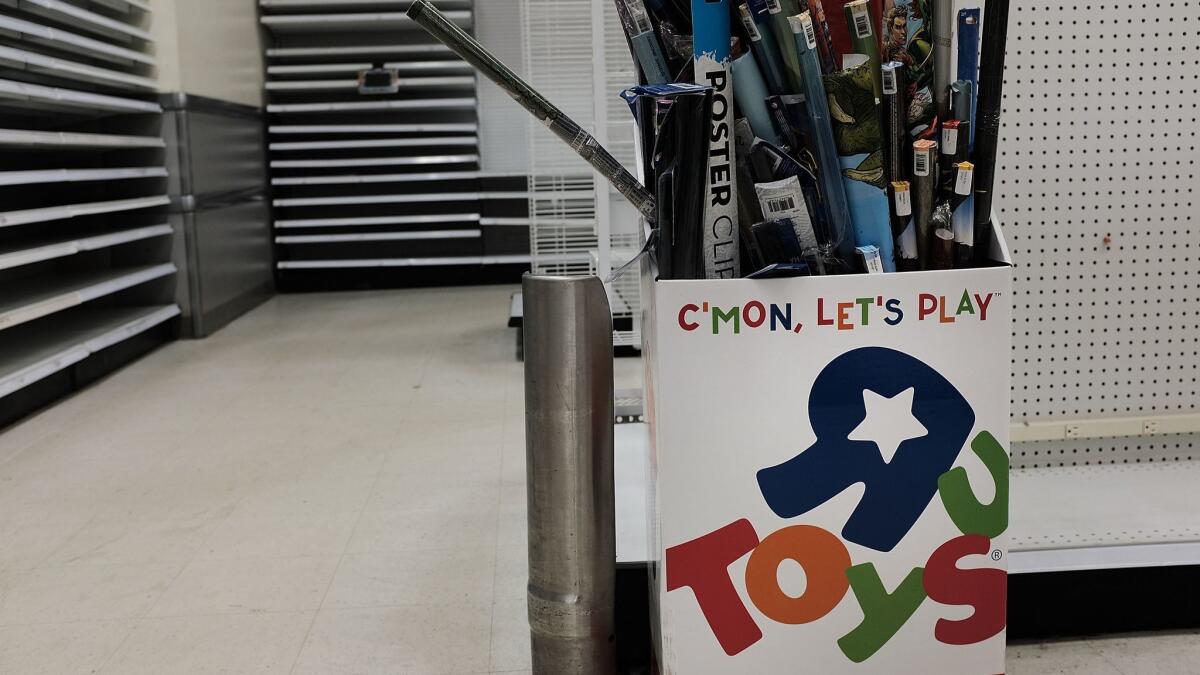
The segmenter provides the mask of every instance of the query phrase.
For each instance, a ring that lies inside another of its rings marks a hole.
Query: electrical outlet
[[[1065,428],[1065,438],[1079,438],[1081,434],[1081,426],[1077,424],[1068,424]]]
[[[1143,423],[1143,435],[1154,435],[1159,433],[1160,425],[1158,420],[1145,420]]]

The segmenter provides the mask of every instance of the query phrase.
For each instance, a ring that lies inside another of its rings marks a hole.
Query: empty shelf
[[[152,280],[174,274],[177,268],[171,262],[155,265],[133,268],[70,273],[48,277],[25,279],[0,289],[0,331],[53,314]]]
[[[355,73],[372,68],[373,64],[369,62],[349,62],[347,63],[317,64],[283,65],[272,65],[267,68],[267,75],[278,76],[311,75],[335,73]],[[462,60],[446,60],[444,61],[411,61],[389,62],[384,64],[385,68],[397,70],[398,72],[433,71],[471,72],[471,66]]]
[[[82,252],[102,249],[136,241],[172,234],[173,230],[170,225],[165,224],[124,230],[99,235],[40,243],[15,250],[4,251],[0,249],[0,270],[9,269],[57,258],[70,256]]]
[[[92,33],[114,37],[125,40],[136,39],[152,43],[153,39],[148,32],[129,24],[82,8],[60,0],[18,0],[18,6],[22,9],[74,26]]]
[[[77,308],[37,323],[0,333],[0,381],[0,397],[6,396],[85,359],[92,354],[119,343],[165,322],[181,314],[177,305],[142,307]]]
[[[365,12],[344,14],[295,14],[265,15],[259,18],[262,24],[276,33],[310,32],[373,31],[392,31],[405,28],[418,28],[404,12]],[[447,11],[442,13],[451,21],[462,26],[470,26],[472,15],[470,11]]]
[[[134,168],[87,169],[62,169],[0,172],[0,186],[70,182],[82,182],[136,179],[167,176],[167,170],[163,167],[136,167]]]
[[[102,111],[161,113],[162,107],[157,103],[72,90],[31,84],[9,80],[0,80],[0,98],[61,108],[77,108]]]
[[[310,80],[276,81],[267,82],[265,86],[268,91],[291,92],[302,92],[340,90],[357,91],[359,86],[358,79],[347,79],[343,80]],[[461,88],[470,87],[475,84],[474,76],[462,76],[460,77],[432,77],[398,78],[395,84],[401,89],[428,88]]]
[[[273,178],[272,185],[279,186],[352,184],[398,183],[407,182],[426,182],[456,180],[470,180],[477,179],[482,176],[482,172],[475,171],[408,173],[402,174],[348,175],[295,177]]]
[[[480,222],[481,226],[519,226],[528,227],[530,223],[529,218],[525,217],[491,217],[489,218],[482,218]]]
[[[473,136],[454,136],[452,137],[429,137],[326,141],[294,142],[275,142],[269,144],[269,150],[274,151],[329,150],[381,148],[416,147],[464,146],[476,147],[479,141]]]
[[[157,82],[149,78],[46,56],[35,52],[31,52],[0,45],[0,62],[11,63],[29,70],[62,78],[72,79],[99,85],[139,88],[153,91],[157,90]]]
[[[272,160],[270,164],[271,168],[335,168],[358,167],[387,166],[413,166],[439,164],[459,164],[476,162],[480,159],[478,154],[457,154],[455,155],[417,156],[371,158],[351,159],[284,160]]]
[[[388,44],[357,46],[283,48],[273,48],[266,50],[267,58],[349,57],[353,56],[395,54],[411,55],[416,54],[436,54],[451,53],[450,47],[437,43],[415,45]]]
[[[6,227],[33,223],[67,219],[84,216],[142,209],[166,205],[171,202],[166,195],[129,199],[75,204],[36,208],[16,211],[0,212],[0,227]]]
[[[355,102],[331,102],[288,104],[268,104],[267,113],[307,113],[340,112],[393,111],[459,109],[473,109],[476,104],[476,98],[469,98],[388,100]]]
[[[0,146],[12,146],[38,148],[105,149],[134,148],[165,148],[165,143],[161,137],[65,132],[43,131],[16,129],[0,129]]]
[[[143,12],[151,12],[151,7],[146,0],[89,0],[94,4],[100,5],[128,13],[135,10]]]
[[[360,217],[278,220],[273,225],[278,229],[301,228],[349,227],[379,226],[386,225],[423,225],[441,223],[476,223],[480,221],[480,215],[476,213],[470,214],[449,214],[406,216]]]
[[[433,123],[429,124],[418,123],[414,124],[356,124],[334,125],[270,125],[269,134],[347,134],[372,133],[474,133],[478,131],[478,125],[473,123]]]
[[[465,256],[379,259],[325,260],[299,261],[279,261],[278,269],[339,269],[362,268],[411,267],[440,266],[528,264],[532,258],[528,255],[496,255],[494,256]]]
[[[276,237],[275,242],[282,244],[354,243],[361,242],[396,241],[459,239],[466,239],[479,238],[483,235],[480,229],[464,229],[462,230],[441,230],[375,233],[337,234],[307,235],[285,235]]]
[[[81,53],[90,57],[120,63],[140,63],[146,65],[154,65],[157,61],[152,55],[54,28],[4,15],[0,15],[0,30],[9,30],[35,39],[60,49]]]
[[[1200,544],[1200,492],[1194,488],[1200,477],[1200,460],[1127,464],[1111,464],[1014,470],[1011,481],[1011,564],[1014,572],[1037,572],[1136,566],[1130,552],[1144,546],[1143,552],[1168,552],[1158,548]],[[1165,564],[1165,560],[1142,564]],[[1200,563],[1199,556],[1188,564]]]
[[[478,201],[486,198],[483,193],[461,193],[403,194],[372,195],[341,197],[329,197],[278,199],[273,200],[273,205],[281,208],[307,206],[362,205],[377,204],[390,204],[413,203]]]

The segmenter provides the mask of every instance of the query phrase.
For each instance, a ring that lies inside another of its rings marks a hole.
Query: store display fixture
[[[146,27],[152,19],[148,3],[137,0],[71,3],[54,0],[23,0],[0,8],[0,113],[0,272],[0,424],[102,372],[103,366],[82,367],[91,357],[103,353],[103,362],[119,363],[168,337],[170,320],[181,312],[173,301],[176,266],[170,262],[175,229],[168,223],[165,146],[162,136],[162,109],[156,99],[154,47]]]
[[[1002,236],[982,243],[983,264],[955,270],[951,212],[973,189],[965,141],[941,175],[934,147],[914,158],[915,172],[927,180],[921,267],[937,275],[894,275],[892,210],[883,188],[882,69],[868,2],[860,0],[845,7],[852,45],[869,47],[865,59],[842,53],[848,69],[821,75],[851,209],[851,231],[831,229],[810,150],[803,141],[780,150],[754,138],[748,158],[734,154],[732,88],[724,47],[731,39],[729,8],[721,3],[693,4],[689,27],[664,10],[657,15],[661,40],[694,31],[694,70],[677,78],[690,84],[640,86],[625,92],[641,129],[643,190],[603,160],[597,167],[646,218],[642,296],[652,299],[642,340],[648,355],[647,409],[653,431],[650,482],[651,623],[659,666],[665,672],[726,672],[734,666],[770,673],[792,664],[799,648],[824,672],[862,672],[872,658],[914,669],[1003,670],[1008,502],[1008,359],[1011,301],[1010,261]],[[408,14],[496,81],[535,116],[560,125],[557,111],[422,0],[417,0]],[[786,216],[763,223],[733,223],[754,213],[736,206],[735,163],[752,164],[762,214]],[[744,587],[761,614],[778,624],[762,629],[743,605],[729,568],[750,553]],[[849,514],[823,506],[852,484],[865,481],[868,493]],[[790,22],[796,45],[818,55],[812,16],[805,12]],[[807,583],[800,594],[780,587],[779,564],[789,558],[803,566]],[[771,421],[791,420],[807,406],[815,439],[783,433]],[[583,131],[563,138],[585,160],[609,156]],[[738,282],[737,266],[746,259],[756,274],[822,277]],[[939,605],[971,605],[976,614],[969,620],[940,619]],[[845,599],[851,589],[867,616],[854,629]],[[782,628],[826,619],[823,625],[783,639]],[[874,612],[884,597],[895,601],[884,627]],[[811,128],[775,129],[777,138],[810,137]],[[988,499],[976,498],[971,486],[990,479],[994,486]],[[739,232],[755,232],[742,259],[737,256]],[[910,619],[928,628],[891,639]],[[707,172],[696,171],[695,150],[707,148]],[[959,464],[968,445],[984,466]],[[789,42],[782,62],[800,66]],[[925,131],[936,137],[944,118],[935,118]],[[761,540],[755,529],[772,525],[779,530]],[[956,564],[966,557],[976,566],[963,575]],[[1003,41],[1003,25],[996,21],[990,36]],[[970,598],[958,592],[964,583],[979,591]],[[945,512],[926,509],[937,498]],[[910,124],[890,127],[907,135]]]
[[[523,228],[498,218],[522,208],[528,196],[523,181],[497,180],[480,172],[476,80],[469,66],[419,30],[404,13],[411,3],[405,0],[260,0],[261,22],[270,35],[265,55],[270,169],[277,263],[283,287],[309,287],[315,269],[361,284],[364,269],[522,264],[529,256],[512,244],[514,230],[524,235]],[[451,22],[470,30],[474,15],[471,0],[449,0],[441,4]],[[369,73],[388,79],[386,88],[365,85]]]

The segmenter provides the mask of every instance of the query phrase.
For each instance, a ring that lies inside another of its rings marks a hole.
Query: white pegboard
[[[1000,215],[1017,264],[1014,301],[1013,420],[1081,419],[1196,411],[1200,352],[1200,224],[1196,217],[1197,106],[1200,94],[1200,2],[1062,3],[1018,1],[1012,7],[997,192]],[[1085,445],[1127,450],[1126,444],[1090,441]],[[1146,445],[1143,439],[1129,439],[1128,446]]]

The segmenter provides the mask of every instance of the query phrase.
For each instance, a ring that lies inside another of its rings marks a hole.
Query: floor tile
[[[490,604],[478,605],[422,605],[386,608],[320,611],[294,670],[295,675],[382,675],[409,674],[432,675],[489,672]]]
[[[351,553],[422,551],[434,549],[488,547],[494,545],[498,513],[493,509],[476,512],[382,511],[366,511],[362,515],[346,549]]]
[[[492,624],[490,666],[493,671],[501,672],[531,669],[530,634],[527,602],[523,600],[507,600],[495,603],[492,613]]]
[[[385,553],[348,554],[342,561],[324,604],[325,608],[373,607],[421,604],[466,604],[491,603],[495,570],[495,556],[492,546],[472,549],[446,549]]]
[[[496,553],[496,570],[494,592],[494,599],[498,602],[509,600],[525,600],[527,596],[528,576],[528,546],[521,546],[498,546]]]
[[[89,675],[96,672],[134,630],[136,619],[113,621],[81,622],[0,627],[0,672],[24,675]]]
[[[287,518],[263,518],[231,517],[216,525],[200,548],[198,558],[202,560],[249,558],[332,556],[341,554],[354,528],[357,514],[346,513],[333,515],[294,516]]]
[[[0,595],[0,625],[9,625],[133,618],[142,616],[165,591],[183,566],[173,564],[148,565],[69,565],[39,568],[22,574],[9,581],[7,591]]]
[[[324,476],[315,474],[293,475],[277,472],[269,472],[251,485],[246,496],[230,511],[233,518],[302,517],[327,516],[346,514],[358,514],[367,503],[376,480],[374,475]]]
[[[170,521],[96,522],[87,524],[49,557],[48,565],[93,564],[119,564],[186,563],[195,557],[201,546],[218,525],[216,520]]]
[[[211,614],[236,614],[254,612],[316,610],[320,605],[338,564],[338,557],[305,557],[301,558],[269,558],[226,560],[195,560],[182,571],[150,611],[149,616],[193,616]]]
[[[118,651],[110,658],[100,675],[207,675],[288,673],[295,662],[316,612],[272,612],[257,614],[159,618],[149,618],[141,620]]]
[[[81,523],[40,523],[34,522],[0,527],[0,571],[9,570],[27,570],[36,567],[62,546],[85,526]]]
[[[1135,675],[1134,671],[1124,672],[1099,653],[1095,645],[1086,641],[1027,645],[1015,645],[1008,648],[1006,660],[1007,675]],[[1153,671],[1136,671],[1136,675],[1167,675],[1167,670],[1157,674]]]
[[[409,475],[381,474],[374,486],[366,506],[366,510],[396,510],[471,513],[490,512],[495,510],[499,499],[499,487],[497,478],[465,477],[451,474],[435,475],[414,473]]]

